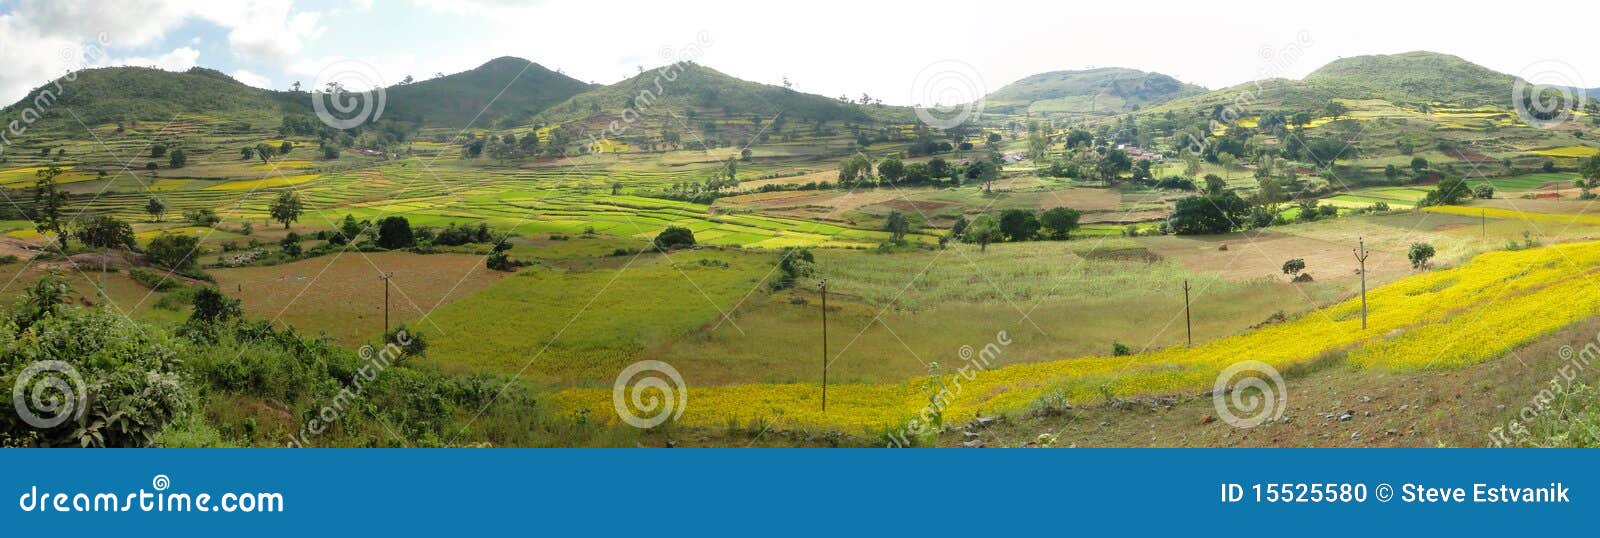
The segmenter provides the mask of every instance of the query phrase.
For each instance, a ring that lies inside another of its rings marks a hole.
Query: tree
[[[176,148],[171,151],[169,155],[169,164],[171,168],[181,168],[187,164],[187,157],[185,152],[180,148]]]
[[[156,143],[151,145],[150,158],[153,159],[157,159],[166,155],[167,151],[167,147],[164,144]]]
[[[985,251],[988,244],[1000,238],[1001,234],[998,222],[991,215],[980,215],[971,221],[964,229],[963,236],[967,242],[980,244],[980,250]]]
[[[1495,191],[1493,185],[1488,183],[1484,183],[1477,186],[1473,189],[1474,196],[1481,199],[1492,199]]]
[[[1049,145],[1049,137],[1042,130],[1037,128],[1037,123],[1031,125],[1035,128],[1028,136],[1028,151],[1030,159],[1037,165],[1047,156]]]
[[[145,207],[145,212],[150,215],[155,222],[160,222],[167,209],[166,204],[158,198],[150,197]]]
[[[291,222],[296,222],[303,210],[303,204],[297,194],[291,191],[283,191],[270,206],[270,215],[276,221],[282,223],[285,229],[289,229]]]
[[[966,175],[971,179],[979,181],[984,187],[985,193],[992,192],[992,184],[999,176],[999,167],[989,160],[981,160],[969,166]]]
[[[262,163],[266,163],[276,152],[276,148],[264,142],[256,145],[254,149],[255,156],[260,159]]]
[[[1418,242],[1411,245],[1408,252],[1408,257],[1414,269],[1422,268],[1435,254],[1435,249],[1430,244]]]
[[[1081,213],[1077,210],[1065,207],[1058,207],[1044,211],[1040,217],[1040,223],[1044,229],[1049,231],[1048,235],[1052,239],[1061,240],[1068,239],[1071,232],[1077,230],[1080,226]]]
[[[838,182],[841,187],[847,187],[853,185],[858,181],[864,180],[870,177],[872,172],[872,163],[864,154],[858,153],[843,161],[840,167],[838,178]]]
[[[198,238],[190,235],[163,233],[150,241],[144,250],[151,261],[174,270],[181,271],[191,268],[195,266],[194,254],[198,246]]]
[[[891,237],[891,241],[898,243],[903,241],[905,235],[910,231],[910,223],[908,218],[901,212],[892,210],[888,215],[885,222],[885,230],[889,232]]]
[[[62,218],[69,194],[59,189],[55,179],[65,172],[53,163],[35,172],[36,179],[32,210],[29,218],[35,223],[35,230],[40,233],[50,232],[54,234],[63,252],[69,248],[68,237],[63,228]]]
[[[241,160],[249,160],[254,158],[256,151],[254,147],[243,147],[240,152],[241,154]]]
[[[656,248],[665,250],[681,246],[692,246],[696,244],[696,240],[691,229],[683,227],[675,226],[669,226],[660,232],[654,240],[654,244]]]
[[[1421,156],[1414,156],[1410,163],[1410,167],[1414,173],[1421,173],[1425,171],[1429,168],[1430,164],[1428,160]]]
[[[1193,180],[1202,170],[1201,160],[1199,156],[1193,153],[1185,151],[1181,157],[1184,163],[1183,175]]]
[[[191,322],[208,323],[222,322],[242,316],[242,310],[239,299],[229,298],[215,288],[207,286],[196,289],[192,301],[193,310],[190,317]]]
[[[1298,258],[1285,261],[1282,266],[1282,273],[1293,276],[1297,275],[1306,268],[1305,260]]]
[[[288,155],[295,147],[293,143],[287,140],[284,140],[277,149],[277,153],[280,155]]]
[[[402,216],[390,216],[378,221],[378,235],[377,244],[383,248],[392,250],[410,247],[415,244],[415,237],[408,220]]]
[[[1008,241],[1024,241],[1033,239],[1037,234],[1041,226],[1040,222],[1037,217],[1032,211],[1023,209],[1009,209],[1002,212],[999,222],[1000,230]]]
[[[133,230],[129,224],[111,216],[103,215],[94,218],[76,232],[77,238],[86,245],[92,248],[113,248],[120,247],[133,248],[135,244]]]
[[[1248,204],[1231,191],[1221,194],[1210,194],[1202,196],[1191,196],[1178,200],[1174,211],[1169,220],[1169,225],[1178,235],[1227,233],[1244,224],[1249,212]]]
[[[933,158],[928,163],[928,174],[934,179],[946,178],[952,175],[948,162],[941,158]]]
[[[1580,177],[1588,188],[1592,188],[1596,186],[1600,186],[1600,155],[1589,158],[1582,163],[1578,170]]]
[[[1220,194],[1226,190],[1226,181],[1222,178],[1214,174],[1208,174],[1204,177],[1205,189],[1206,193],[1210,195],[1215,195]]]
[[[1107,150],[1103,158],[1096,165],[1096,171],[1107,185],[1114,184],[1121,173],[1129,171],[1132,166],[1132,162],[1124,151],[1115,149]]]
[[[1459,178],[1447,178],[1440,181],[1435,191],[1430,192],[1419,202],[1422,206],[1449,205],[1459,204],[1463,199],[1471,195],[1471,191],[1464,180]]]
[[[884,180],[892,184],[897,182],[904,177],[906,168],[900,159],[894,157],[890,157],[880,161],[877,167],[879,176]]]
[[[1331,117],[1336,120],[1340,118],[1349,112],[1349,110],[1347,106],[1337,101],[1329,101],[1326,105],[1324,111],[1326,115]]]
[[[814,265],[815,261],[810,249],[794,247],[786,247],[781,252],[780,260],[778,265],[779,275],[778,279],[773,282],[772,288],[776,290],[791,288],[798,279],[811,276],[814,272]]]

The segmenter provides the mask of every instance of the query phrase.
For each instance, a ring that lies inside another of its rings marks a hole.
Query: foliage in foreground
[[[303,337],[291,328],[280,330],[263,321],[203,321],[200,315],[175,329],[138,322],[107,310],[64,306],[65,289],[43,283],[11,312],[0,316],[0,383],[10,386],[37,361],[61,360],[82,379],[80,387],[66,377],[56,377],[87,396],[83,414],[47,428],[30,425],[17,413],[0,413],[0,446],[144,447],[149,446],[458,446],[486,444],[519,446],[632,445],[637,431],[590,422],[586,410],[559,417],[549,412],[540,398],[540,389],[517,377],[482,374],[450,375],[408,363],[409,355],[423,352],[420,336],[412,345],[359,353],[333,347],[327,339]],[[39,374],[28,386],[41,385],[44,401],[68,402]]]

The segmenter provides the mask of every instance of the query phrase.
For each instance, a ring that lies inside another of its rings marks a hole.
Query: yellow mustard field
[[[1600,225],[1600,214],[1592,215],[1574,215],[1530,212],[1493,208],[1462,206],[1430,206],[1422,210],[1429,212],[1476,217],[1480,215],[1489,218],[1505,220],[1520,220],[1524,221],[1587,225]]]
[[[1520,345],[1600,311],[1600,282],[1593,273],[1600,265],[1600,243],[1588,242],[1517,251],[1483,253],[1461,267],[1418,274],[1368,292],[1369,327],[1362,330],[1358,297],[1289,321],[1191,347],[1173,347],[1132,356],[1075,358],[986,369],[968,379],[951,373],[964,364],[943,364],[944,383],[954,394],[944,412],[945,421],[964,421],[977,415],[1024,409],[1042,396],[1060,394],[1072,402],[1100,402],[1108,394],[1120,397],[1205,390],[1212,386],[1223,369],[1240,360],[1261,360],[1281,369],[1328,354],[1348,351],[1350,364],[1370,369],[1413,369],[1458,367],[1497,357]],[[820,411],[820,386],[809,383],[697,387],[687,378],[688,398],[680,423],[714,428],[736,420],[742,424],[761,419],[787,427],[806,426],[870,433],[889,431],[920,413],[928,404],[924,378],[889,384],[850,384],[829,386],[827,414]],[[612,416],[612,389],[570,389],[556,394],[555,402],[569,409],[589,409]]]

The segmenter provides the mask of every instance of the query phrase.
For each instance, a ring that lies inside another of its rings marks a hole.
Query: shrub
[[[130,277],[138,283],[148,288],[153,291],[162,292],[172,290],[183,286],[180,282],[163,275],[137,268],[129,270]]]
[[[654,241],[656,247],[662,249],[669,249],[682,246],[692,246],[696,244],[696,241],[692,231],[687,228],[675,226],[669,226],[657,235]]]
[[[1495,191],[1493,185],[1486,183],[1474,187],[1473,192],[1476,197],[1482,199],[1492,199]]]
[[[240,317],[242,313],[239,300],[230,298],[213,287],[203,287],[196,290],[193,296],[192,305],[194,309],[190,317],[191,321],[207,323],[221,322]]]
[[[196,267],[196,258],[198,247],[198,240],[195,236],[176,234],[164,233],[151,240],[146,249],[147,256],[155,263],[176,270],[186,270]]]
[[[1112,345],[1112,352],[1113,356],[1127,356],[1132,354],[1132,351],[1130,347],[1123,343],[1114,341]]]
[[[1295,275],[1302,271],[1307,267],[1303,259],[1297,258],[1285,261],[1282,267],[1282,273],[1290,275]]]
[[[193,395],[179,375],[181,344],[161,331],[152,331],[123,316],[101,309],[65,308],[47,316],[31,326],[28,338],[18,338],[12,322],[0,323],[0,384],[27,389],[45,398],[57,398],[64,415],[40,414],[41,419],[64,418],[61,423],[43,429],[25,422],[19,413],[0,413],[0,445],[24,444],[41,447],[147,447],[167,424],[192,407]],[[49,371],[32,370],[31,382],[18,386],[19,379],[39,357],[53,357],[81,377],[81,383],[67,382],[73,393],[64,393],[59,385],[48,385],[49,380],[62,381],[66,379]],[[72,418],[80,408],[83,414],[77,420]]]
[[[812,276],[814,268],[814,257],[810,250],[805,248],[789,247],[782,250],[778,266],[779,276],[771,285],[774,290],[786,289],[792,287],[798,279]]]
[[[1044,229],[1048,231],[1048,236],[1052,239],[1068,239],[1071,232],[1078,229],[1081,213],[1077,210],[1065,207],[1059,207],[1044,211],[1040,217],[1040,223]]]

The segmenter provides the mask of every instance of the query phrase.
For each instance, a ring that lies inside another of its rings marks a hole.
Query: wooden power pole
[[[380,278],[384,283],[384,338],[387,338],[389,333],[389,296],[390,280],[394,275],[393,271],[380,274]]]
[[[1189,281],[1185,279],[1184,284],[1185,312],[1187,341],[1188,347],[1192,347],[1192,327],[1190,309],[1190,288]]]
[[[822,382],[821,405],[822,411],[826,412],[826,401],[828,356],[827,325],[827,298],[826,279],[822,279],[818,285],[821,291],[822,313]]]
[[[1358,238],[1358,247],[1355,251],[1355,256],[1360,265],[1362,310],[1362,328],[1364,331],[1367,327],[1367,310],[1365,262],[1368,258],[1369,254],[1364,245],[1364,238]]]

